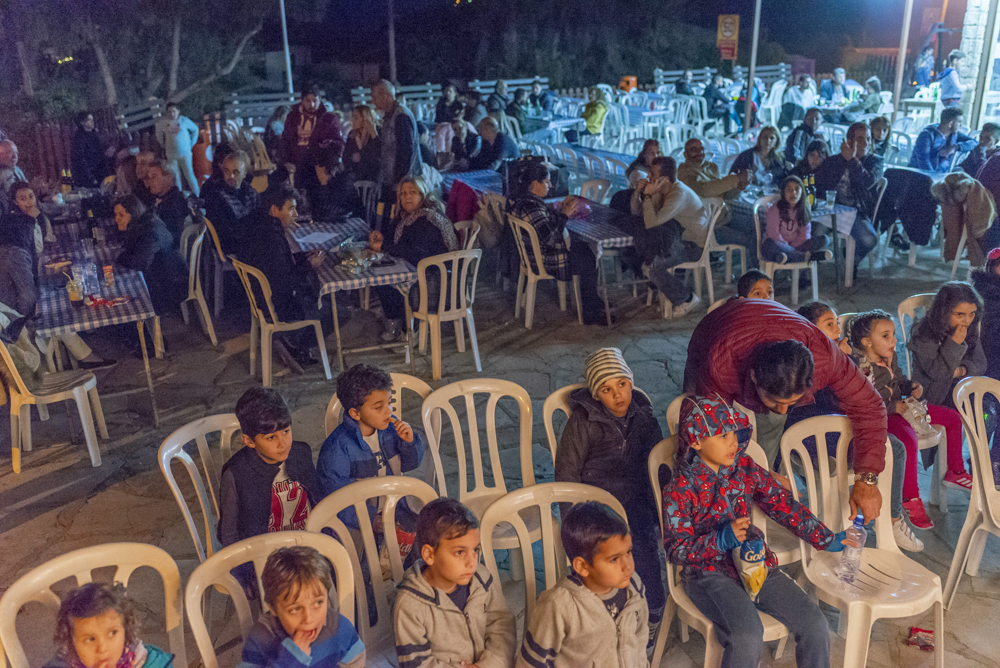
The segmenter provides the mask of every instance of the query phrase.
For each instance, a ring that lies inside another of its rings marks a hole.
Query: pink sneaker
[[[959,489],[967,492],[971,492],[973,480],[969,474],[964,472],[956,474],[950,471],[945,474],[943,481],[943,484],[950,488]]]
[[[910,523],[915,527],[919,529],[931,529],[935,525],[927,514],[922,501],[918,496],[908,500],[904,500],[903,504],[904,510],[909,518]]]

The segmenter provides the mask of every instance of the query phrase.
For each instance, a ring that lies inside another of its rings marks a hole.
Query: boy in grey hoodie
[[[572,566],[571,572],[554,587],[542,593],[528,622],[522,647],[517,657],[516,668],[576,668],[582,666],[599,666],[603,668],[647,668],[648,610],[644,587],[634,569],[628,523],[613,510],[597,501],[576,504],[565,514],[561,529],[562,543]]]
[[[414,545],[421,557],[409,569],[398,587],[394,613],[396,648],[401,668],[509,668],[513,665],[516,646],[514,618],[508,608],[499,583],[480,561],[480,539],[479,524],[473,513],[458,501],[442,497],[427,504],[419,514]]]

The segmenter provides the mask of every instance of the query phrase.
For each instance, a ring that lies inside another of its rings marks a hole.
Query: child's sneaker
[[[693,310],[700,304],[701,300],[696,294],[692,294],[691,298],[687,301],[673,307],[672,316],[675,318],[683,317]]]
[[[956,474],[950,471],[949,471],[944,475],[943,483],[946,487],[963,490],[967,492],[971,492],[973,480],[969,474],[964,472]]]
[[[922,501],[918,496],[908,500],[904,500],[903,505],[905,513],[914,527],[921,529],[931,529],[935,525],[927,514]]]
[[[924,545],[921,540],[914,535],[906,519],[902,518],[897,521],[892,522],[893,535],[898,547],[904,550],[915,552],[923,551]]]

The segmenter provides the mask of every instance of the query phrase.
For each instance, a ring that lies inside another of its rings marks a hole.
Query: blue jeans
[[[856,220],[851,230],[850,234],[856,243],[854,267],[856,268],[861,265],[861,260],[866,257],[868,253],[878,245],[878,236],[871,221],[859,215]]]
[[[713,622],[717,639],[724,649],[722,668],[757,668],[763,647],[763,628],[757,610],[768,613],[786,626],[796,642],[796,665],[800,668],[830,668],[830,643],[828,622],[821,610],[798,585],[780,570],[771,571],[758,594],[756,604],[747,594],[741,583],[719,572],[684,570],[684,590],[698,609]]]
[[[679,234],[666,254],[656,257],[650,265],[649,274],[650,280],[671,303],[676,306],[689,300],[693,294],[691,288],[687,286],[683,275],[677,276],[670,273],[669,269],[683,263],[695,261],[701,257],[702,248],[693,242],[680,240]]]
[[[816,235],[796,248],[786,243],[769,238],[763,239],[761,247],[761,254],[768,262],[781,262],[780,254],[784,253],[787,257],[789,262],[795,263],[804,262],[810,252],[817,252],[826,249],[829,244],[829,238],[825,235]]]

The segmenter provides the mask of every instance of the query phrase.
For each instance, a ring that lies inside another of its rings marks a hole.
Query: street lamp
[[[287,25],[285,6],[284,0],[279,0],[282,28],[283,43],[285,59],[286,73],[288,90],[289,94],[294,94],[292,75],[292,70],[289,44],[288,40]]]
[[[745,115],[743,127],[744,131],[749,130],[752,110],[756,63],[758,49],[760,20],[762,0],[756,0],[753,30],[752,48],[748,79],[746,90]],[[912,3],[912,0],[907,1]]]
[[[893,105],[892,124],[896,120],[901,104],[901,90],[906,61],[907,46],[913,5],[913,0],[906,0],[899,51],[898,55],[893,97]]]

